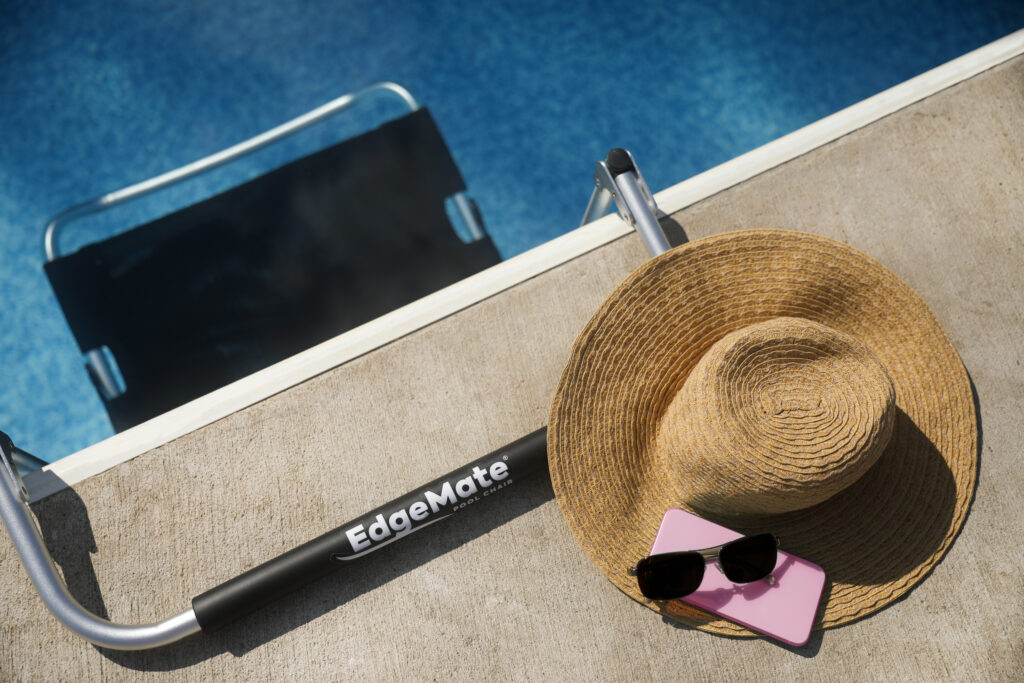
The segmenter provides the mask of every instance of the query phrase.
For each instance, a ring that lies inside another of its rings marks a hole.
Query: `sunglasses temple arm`
[[[0,513],[28,574],[49,609],[62,623],[78,635],[102,647],[124,650],[148,649],[172,643],[194,633],[219,628],[323,576],[344,567],[382,547],[473,506],[471,505],[546,467],[546,428],[542,428],[364,515],[194,598],[190,609],[159,623],[139,626],[117,625],[91,614],[73,598],[58,573],[44,543],[37,522],[29,506],[29,495],[10,457],[14,449],[8,437],[0,432]]]

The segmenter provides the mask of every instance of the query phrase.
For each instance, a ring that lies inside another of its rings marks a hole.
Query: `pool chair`
[[[432,116],[402,86],[380,82],[344,96],[262,134],[186,166],[62,211],[46,226],[44,268],[115,429],[121,431],[225,385],[497,263],[500,259]],[[61,229],[70,222],[207,171],[316,123],[370,96],[399,96],[411,111],[372,130],[294,161],[204,201],[65,255],[58,246]],[[449,208],[463,225],[461,239],[449,219]]]

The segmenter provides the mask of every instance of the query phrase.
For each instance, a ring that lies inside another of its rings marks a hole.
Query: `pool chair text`
[[[344,533],[352,553],[336,552],[330,556],[333,561],[342,562],[360,557],[408,534],[441,520],[485,496],[511,483],[507,464],[502,461],[496,461],[485,468],[474,466],[469,476],[455,480],[445,481],[436,487],[426,489],[408,506],[403,505],[395,512],[377,514],[369,524],[363,522],[346,529]]]

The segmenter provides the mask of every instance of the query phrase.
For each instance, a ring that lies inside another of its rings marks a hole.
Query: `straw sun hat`
[[[770,531],[780,538],[783,549],[822,565],[829,579],[817,626],[838,626],[881,609],[921,581],[947,551],[965,519],[978,470],[977,426],[971,384],[955,349],[922,299],[882,265],[855,249],[822,237],[786,231],[741,231],[684,244],[648,262],[616,288],[576,340],[553,401],[548,426],[549,465],[557,500],[578,542],[601,571],[624,593],[677,620],[715,634],[754,635],[743,628],[679,602],[649,603],[626,570],[647,554],[665,510],[680,506],[743,533]]]

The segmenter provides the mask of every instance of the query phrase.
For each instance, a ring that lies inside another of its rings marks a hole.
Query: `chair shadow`
[[[85,504],[75,491],[56,475],[44,469],[33,474],[33,487],[62,488],[59,492],[30,505],[38,521],[44,542],[54,561],[60,568],[71,596],[87,610],[104,619],[109,619],[90,555],[98,551]]]
[[[223,628],[151,650],[123,651],[95,646],[100,653],[117,664],[136,671],[169,671],[188,667],[227,652],[239,657],[346,604],[350,601],[460,547],[553,499],[554,493],[545,467],[544,474],[530,475],[508,490],[510,495],[489,497],[477,504],[474,514],[463,514],[424,533],[410,535],[400,542],[382,548],[362,562],[345,567],[296,591],[283,600],[260,609],[247,617]],[[64,574],[70,594],[84,607],[105,619],[108,615],[90,556],[97,549],[85,504],[73,489],[67,488],[32,505],[51,555]]]
[[[671,247],[676,247],[686,243],[690,240],[681,225],[673,218],[667,214],[663,214],[658,216],[659,223]]]

